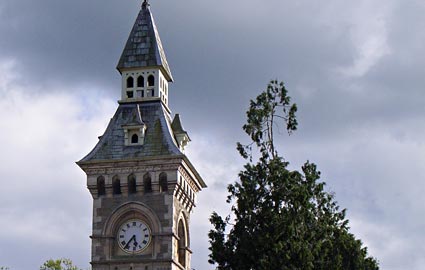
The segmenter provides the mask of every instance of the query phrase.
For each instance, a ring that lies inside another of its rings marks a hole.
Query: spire
[[[168,81],[173,81],[172,75],[169,67],[155,23],[149,7],[150,6],[147,0],[143,1],[142,6],[131,32],[118,64],[117,69],[122,73],[123,69],[132,68],[159,67]]]

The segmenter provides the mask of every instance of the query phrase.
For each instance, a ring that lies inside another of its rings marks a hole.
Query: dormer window
[[[139,145],[143,145],[144,141],[145,133],[146,129],[145,125],[132,125],[130,126],[123,126],[124,132],[124,138],[125,142],[124,142],[126,146]]]
[[[155,84],[155,79],[153,75],[149,75],[148,80],[148,86],[154,86]]]
[[[134,80],[132,76],[131,76],[127,78],[127,88],[133,88],[134,86]]]
[[[139,140],[139,138],[137,134],[133,134],[131,138],[131,144],[137,144]]]

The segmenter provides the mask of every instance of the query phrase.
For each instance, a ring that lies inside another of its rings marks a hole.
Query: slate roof
[[[138,103],[126,103],[120,104],[115,114],[111,120],[103,136],[101,136],[99,141],[93,150],[79,162],[107,160],[118,160],[154,156],[163,156],[184,155],[178,147],[171,130],[171,120],[169,115],[159,100],[157,101]],[[141,123],[145,124],[147,128],[145,134],[144,145],[136,145],[126,146],[124,139],[124,130],[123,126],[136,125],[140,125]]]
[[[172,75],[169,67],[155,23],[149,7],[149,4],[145,1],[142,6],[128,39],[118,64],[117,68],[120,72],[126,68],[155,67],[160,67],[168,81],[173,81]]]

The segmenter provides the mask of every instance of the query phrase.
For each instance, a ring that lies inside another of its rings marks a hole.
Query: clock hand
[[[136,238],[136,237],[134,234],[129,240],[125,246],[124,245],[124,249],[130,248],[129,247],[129,245],[132,240]]]

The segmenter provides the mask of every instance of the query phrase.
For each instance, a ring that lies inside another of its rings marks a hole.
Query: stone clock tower
[[[190,214],[195,205],[197,192],[206,187],[204,181],[184,153],[184,149],[190,139],[183,127],[178,113],[173,118],[168,105],[168,87],[173,78],[148,4],[146,0],[142,6],[119,61],[117,68],[122,77],[121,101],[106,130],[92,151],[77,163],[87,175],[87,186],[93,198],[92,251],[92,270],[189,270],[191,258],[189,226]]]

